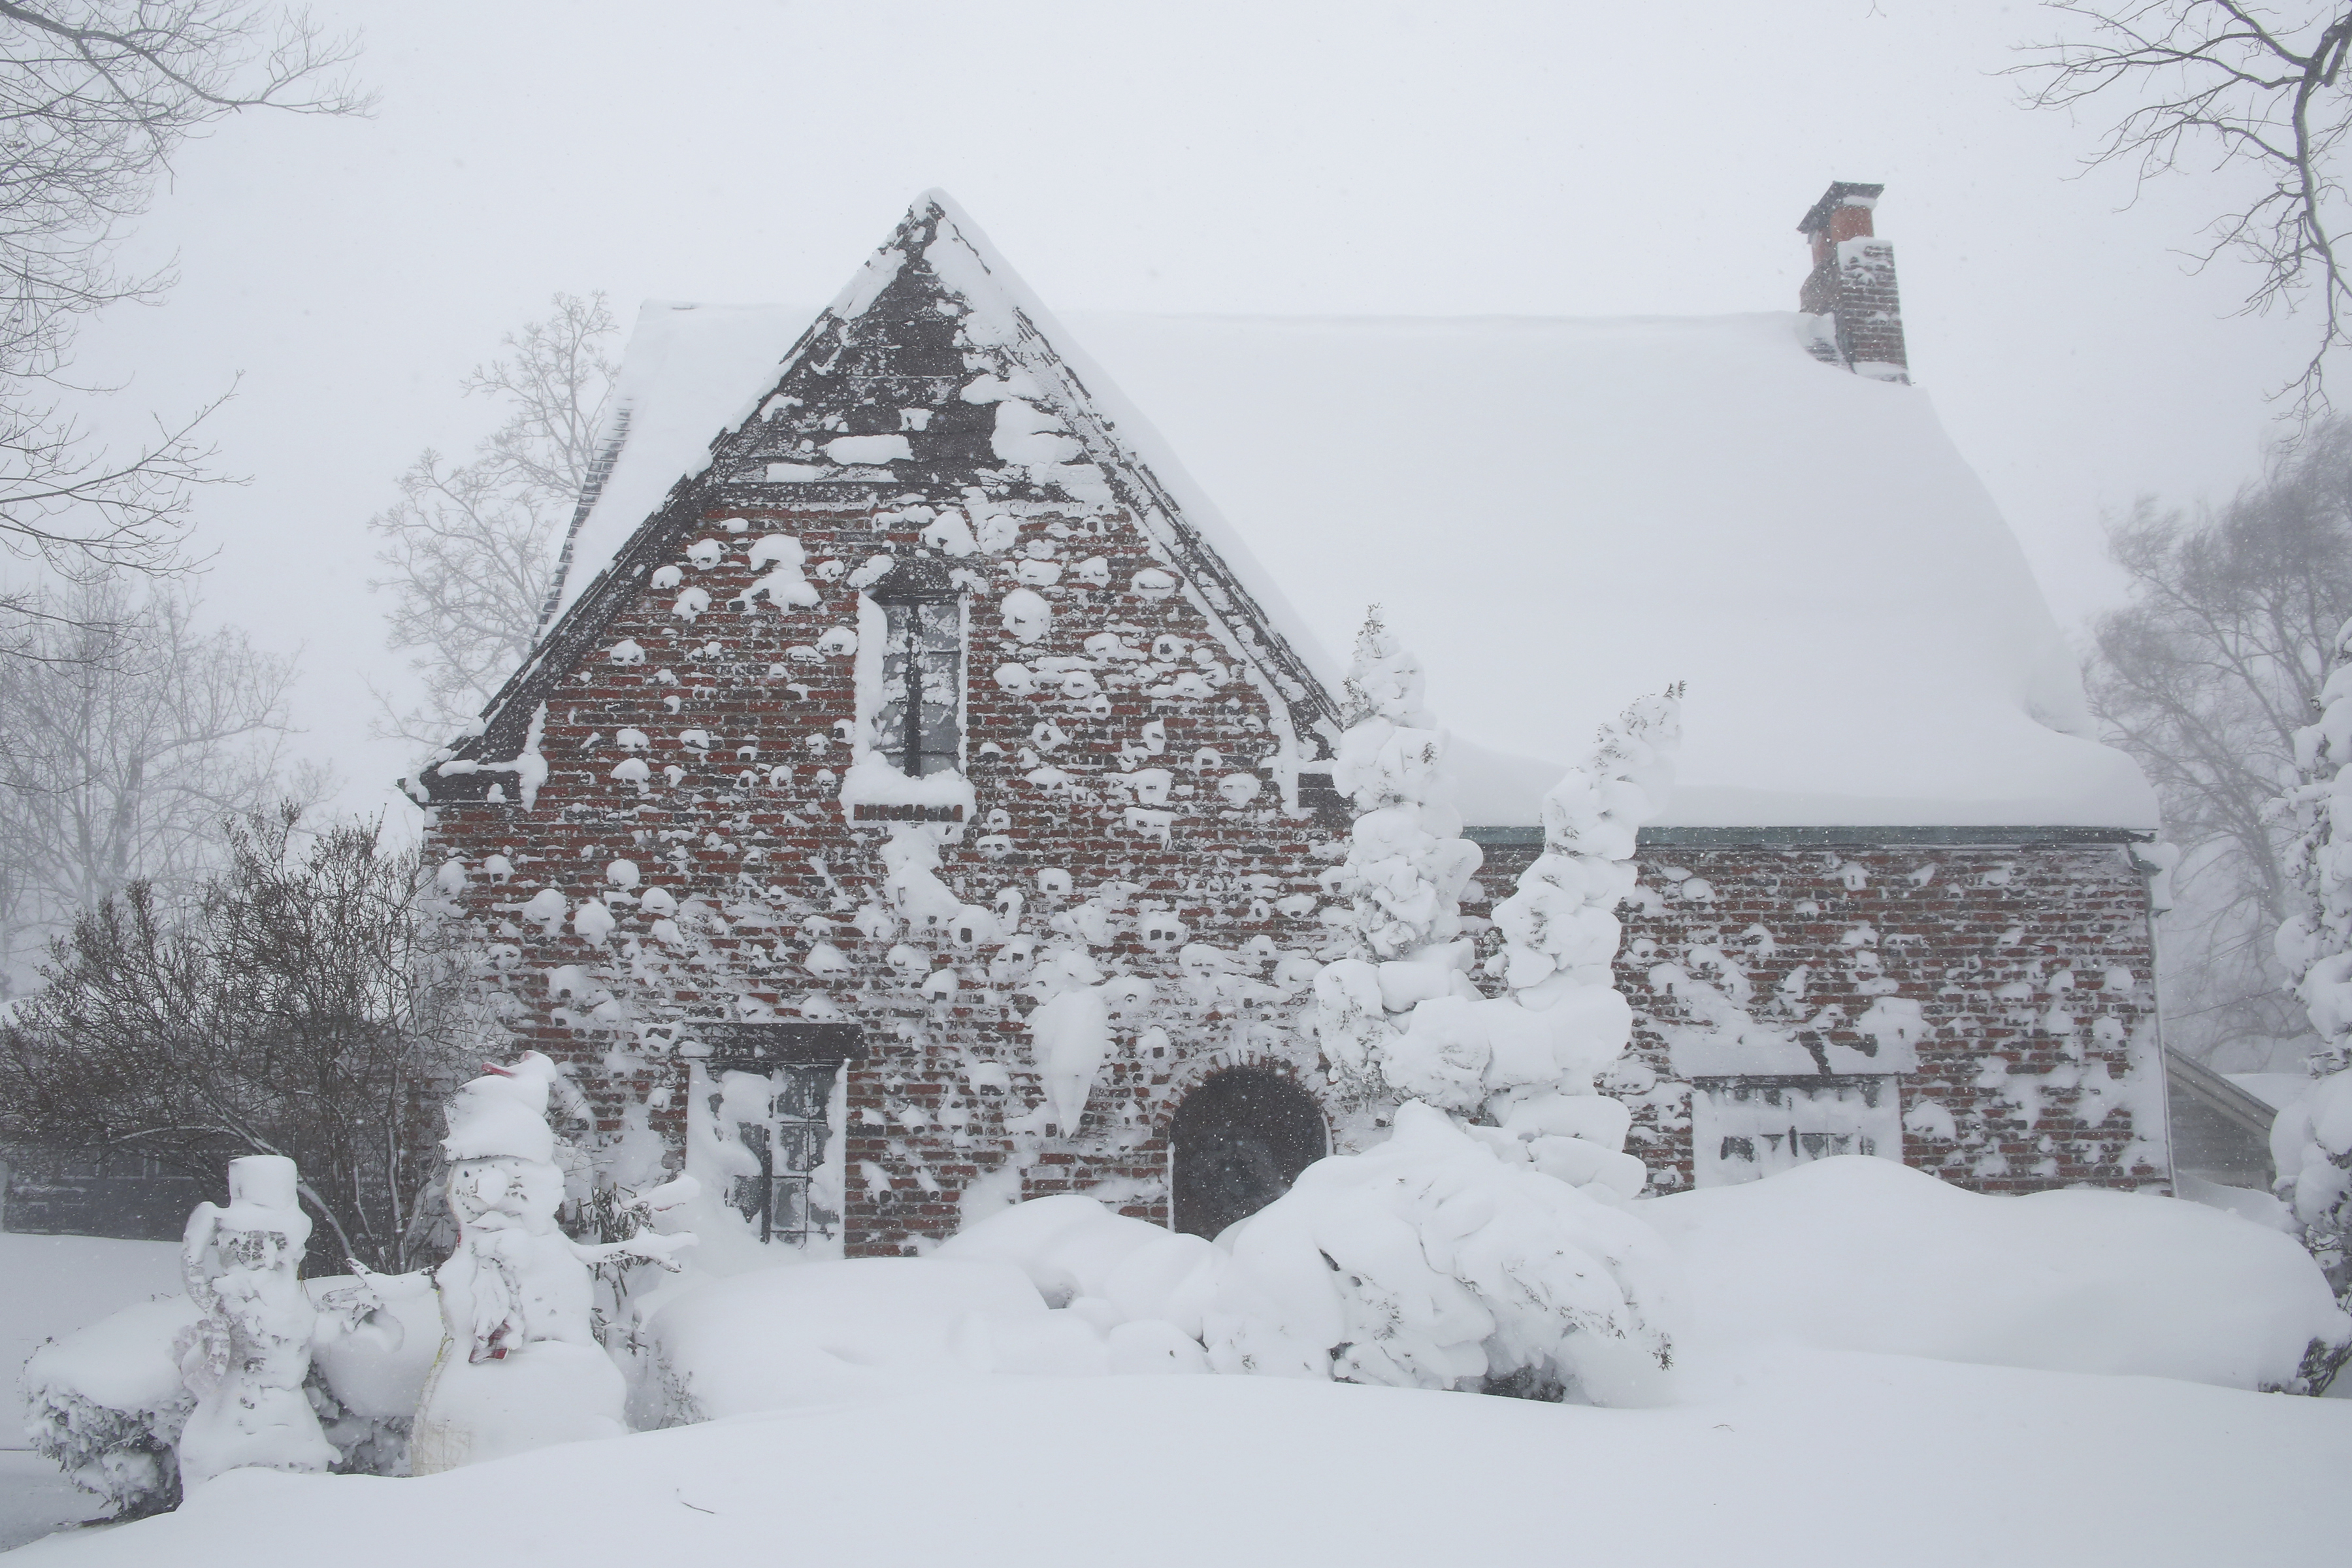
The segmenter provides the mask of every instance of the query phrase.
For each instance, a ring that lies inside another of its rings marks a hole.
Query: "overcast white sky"
[[[455,384],[556,290],[607,290],[625,321],[642,298],[806,301],[827,300],[922,188],[948,188],[1054,308],[1272,313],[1701,314],[1792,308],[1806,258],[1793,224],[1831,178],[1885,182],[1877,230],[1895,246],[1914,371],[2013,523],[2062,620],[2072,625],[2116,595],[2100,553],[2099,517],[2141,492],[2219,499],[2256,471],[2274,410],[2263,395],[2294,371],[2299,323],[2232,318],[2248,279],[2233,266],[2192,277],[2179,256],[2222,193],[2209,180],[2151,188],[2135,207],[2120,175],[2074,176],[2098,127],[2016,108],[2010,47],[2053,26],[2035,5],[1867,0],[1510,4],[857,4],[851,0],[325,0],[320,16],[366,29],[363,74],[383,98],[370,121],[247,117],[192,147],[137,236],[132,259],[178,256],[184,279],[165,306],[105,318],[84,335],[83,374],[131,378],[116,416],[182,412],[244,377],[215,430],[225,465],[254,479],[203,503],[209,612],[302,658],[305,747],[341,771],[346,809],[375,809],[411,759],[367,735],[368,684],[396,685],[364,524],[421,447],[464,452],[495,420]]]

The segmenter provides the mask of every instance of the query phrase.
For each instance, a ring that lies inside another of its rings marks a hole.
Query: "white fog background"
[[[2181,257],[2236,177],[2179,179],[2134,195],[2127,175],[2079,171],[2103,124],[2020,109],[2011,46],[2051,34],[2056,20],[2030,5],[1799,0],[1713,4],[810,4],[747,0],[339,3],[316,5],[322,21],[366,30],[361,74],[382,96],[368,121],[247,114],[189,148],[125,255],[133,267],[177,256],[182,281],[160,309],[121,308],[84,331],[76,374],[129,384],[101,417],[131,440],[151,410],[171,419],[243,380],[211,427],[223,467],[253,481],[206,494],[197,514],[207,615],[301,658],[300,749],[338,769],[341,809],[415,816],[390,786],[413,758],[368,734],[369,681],[404,693],[404,657],[386,651],[367,518],[394,499],[393,477],[425,445],[462,458],[499,416],[455,384],[558,291],[606,290],[625,323],[643,298],[824,302],[924,187],[949,189],[1053,308],[1290,314],[1703,314],[1792,309],[1807,256],[1793,225],[1830,179],[1885,182],[1877,231],[1895,247],[1914,374],[2012,522],[2061,621],[2072,627],[2118,593],[2101,552],[2100,517],[2142,493],[2220,500],[2255,473],[2277,408],[2263,396],[2300,368],[2301,322],[2232,316],[2251,279],[2231,263],[2195,276]]]

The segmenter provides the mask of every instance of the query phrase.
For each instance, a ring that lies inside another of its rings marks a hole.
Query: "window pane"
[[[784,1121],[824,1121],[833,1087],[838,1069],[829,1066],[786,1066],[779,1075],[779,1091],[775,1103],[776,1114]]]
[[[898,771],[919,776],[954,769],[960,760],[963,668],[961,604],[954,600],[885,602],[887,642],[882,661],[881,700],[875,715],[876,744],[885,758]],[[909,677],[919,689],[914,755],[910,756],[908,732]]]
[[[731,1181],[727,1197],[728,1203],[744,1215],[747,1220],[757,1221],[765,1184],[759,1176],[738,1176]]]
[[[771,1230],[776,1233],[787,1234],[803,1231],[808,1227],[807,1178],[803,1176],[782,1176],[775,1179],[773,1185],[774,1199],[771,1217]]]
[[[961,610],[958,601],[925,601],[914,606],[920,638],[919,647],[924,652],[951,654],[959,652],[961,644]]]
[[[778,1127],[776,1136],[775,1167],[778,1172],[813,1172],[822,1162],[827,1130],[822,1123],[791,1122]]]

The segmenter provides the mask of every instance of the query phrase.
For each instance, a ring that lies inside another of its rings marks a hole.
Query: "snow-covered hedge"
[[[135,1304],[69,1336],[44,1343],[26,1363],[26,1435],[34,1448],[58,1464],[79,1486],[99,1497],[112,1517],[137,1517],[176,1506],[181,1492],[175,1447],[196,1399],[183,1383],[174,1343],[195,1326],[200,1315],[184,1295]]]
[[[1496,1152],[1506,1136],[1479,1137],[1431,1106],[1409,1101],[1398,1110],[1390,1140],[1362,1154],[1329,1158],[1309,1165],[1286,1194],[1239,1226],[1205,1337],[1217,1371],[1335,1379],[1395,1386],[1506,1391],[1607,1405],[1657,1403],[1673,1347],[1665,1319],[1675,1295],[1673,1257],[1648,1226],[1604,1199]]]

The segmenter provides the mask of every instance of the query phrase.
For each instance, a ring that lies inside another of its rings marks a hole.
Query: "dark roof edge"
[[[509,758],[521,751],[533,712],[624,606],[642,574],[631,567],[653,563],[638,558],[665,552],[685,532],[711,497],[711,468],[681,477],[551,626],[544,626],[530,655],[481,710],[482,722],[475,733],[454,741],[422,767],[417,781],[431,805],[452,799],[479,800],[493,778],[481,773],[444,780],[435,773],[442,760]],[[792,374],[820,331],[838,322],[831,308],[820,311],[780,363],[768,395]],[[713,431],[708,449],[714,451],[734,430]],[[585,498],[573,525],[574,534],[594,502]],[[600,499],[604,475],[591,474]],[[565,572],[574,568],[567,537]],[[615,440],[611,454],[616,459],[623,442]],[[561,595],[562,584],[559,577],[553,594]]]
[[[1640,828],[1637,841],[1644,847],[1808,848],[1843,847],[1868,847],[1905,846],[2012,847],[2154,842],[2156,831],[2126,828],[2042,826],[1652,826]],[[1542,845],[1543,828],[1531,826],[1468,826],[1462,835],[1486,848]]]
[[[2275,1108],[2233,1083],[2221,1074],[2168,1047],[2163,1051],[2167,1078],[2176,1092],[2184,1092],[2251,1133],[2266,1139],[2278,1111]]]

